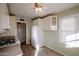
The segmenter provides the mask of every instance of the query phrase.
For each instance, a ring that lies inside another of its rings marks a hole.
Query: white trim
[[[53,48],[46,46],[47,47],[50,49],[55,51],[65,56],[68,56],[63,53]]]
[[[17,21],[15,22],[25,23],[27,22],[21,21]]]
[[[27,23],[24,21],[16,21],[16,23],[19,23],[17,22],[26,24],[26,40],[25,40],[27,45],[28,44],[30,43],[28,42],[27,41]]]

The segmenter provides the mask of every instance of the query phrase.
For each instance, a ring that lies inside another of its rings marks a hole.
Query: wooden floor
[[[63,55],[58,53],[53,50],[50,49],[46,47],[42,47],[38,49],[36,49],[30,45],[26,45],[25,43],[22,43],[21,46],[23,52],[23,56],[63,56]]]

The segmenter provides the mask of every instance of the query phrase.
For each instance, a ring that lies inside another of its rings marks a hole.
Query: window
[[[51,30],[57,30],[57,16],[52,16],[52,18],[51,23],[52,21],[51,26]]]
[[[73,16],[70,16],[60,17],[59,28],[59,36],[60,42],[65,44],[67,48],[79,47],[79,28],[78,30],[79,26],[78,27],[79,23],[78,25],[79,22],[77,17],[79,16],[77,15]]]

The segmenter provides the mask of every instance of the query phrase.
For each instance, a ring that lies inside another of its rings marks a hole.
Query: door
[[[17,22],[17,35],[20,42],[22,42],[26,41],[26,24],[24,23]]]

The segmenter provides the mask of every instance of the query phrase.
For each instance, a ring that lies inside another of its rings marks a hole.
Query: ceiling
[[[44,3],[43,6],[43,11],[39,14],[36,13],[32,6],[32,3],[10,3],[9,6],[10,13],[16,15],[17,16],[26,17],[28,19],[32,19],[36,17],[43,16],[49,14],[53,14],[61,12],[74,7],[78,5],[79,5],[78,3]]]

